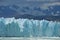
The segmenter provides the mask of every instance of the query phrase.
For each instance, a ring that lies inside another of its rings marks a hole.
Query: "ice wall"
[[[60,37],[60,22],[55,22],[57,21],[52,22],[54,21],[41,20],[36,20],[30,19],[32,20],[26,19],[22,19],[8,18],[2,18],[4,17],[0,18],[0,36],[4,37],[3,36],[9,37],[7,36],[12,37],[12,36],[15,37],[13,36],[24,37]]]

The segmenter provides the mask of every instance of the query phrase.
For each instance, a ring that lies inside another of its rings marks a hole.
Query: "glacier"
[[[3,37],[60,37],[60,22],[54,21],[43,20],[45,19],[41,20],[25,19],[21,19],[23,18],[15,19],[14,17],[12,18],[2,18],[4,17],[0,18],[0,36]]]

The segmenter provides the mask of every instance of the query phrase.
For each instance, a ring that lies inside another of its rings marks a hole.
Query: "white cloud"
[[[46,1],[52,2],[58,1],[60,0],[24,0],[27,1],[40,1],[45,2],[43,1],[47,2]]]
[[[50,9],[48,8],[49,6],[60,5],[60,2],[55,2],[51,3],[44,3],[44,4],[40,6],[42,10]]]

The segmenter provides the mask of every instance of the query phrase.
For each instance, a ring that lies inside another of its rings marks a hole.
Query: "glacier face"
[[[2,18],[4,17],[0,18],[0,36],[3,37],[16,37],[14,36],[19,37],[60,37],[60,22],[55,22],[57,21],[52,22],[54,21],[41,20],[36,20],[30,19],[32,20],[26,19],[22,19],[8,18]]]

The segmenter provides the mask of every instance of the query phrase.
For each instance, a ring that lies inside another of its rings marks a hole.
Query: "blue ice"
[[[23,37],[60,37],[60,22],[54,21],[40,20],[26,19],[20,19],[22,18],[17,19],[13,18],[15,17],[11,18],[2,18],[4,17],[0,18],[0,36],[5,37],[3,36],[8,37],[13,37],[11,36],[16,37],[14,36]]]

